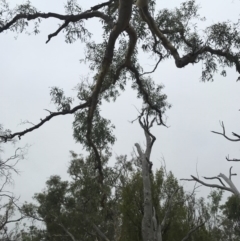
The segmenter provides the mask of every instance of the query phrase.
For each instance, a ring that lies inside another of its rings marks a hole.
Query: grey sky
[[[159,65],[158,69],[153,75],[154,80],[165,85],[163,92],[167,94],[168,100],[173,106],[166,114],[168,118],[167,123],[170,128],[160,127],[153,128],[157,139],[153,151],[152,159],[155,168],[161,166],[161,159],[164,155],[168,171],[169,169],[179,178],[188,178],[192,174],[196,174],[196,165],[200,176],[213,176],[222,172],[227,174],[230,166],[234,166],[234,171],[240,175],[240,164],[226,162],[225,157],[228,153],[232,157],[240,157],[239,143],[229,142],[220,136],[212,134],[211,130],[221,131],[219,120],[224,121],[227,133],[230,135],[232,131],[240,133],[239,121],[240,117],[240,83],[235,81],[238,76],[234,68],[229,70],[226,79],[219,75],[215,75],[214,82],[204,83],[200,82],[202,63],[177,70],[174,64],[174,60],[170,60]],[[50,102],[49,87],[54,86],[61,87],[67,95],[73,96],[77,93],[72,90],[82,79],[88,75],[88,67],[79,63],[79,59],[83,58],[84,46],[78,41],[70,45],[65,43],[63,33],[56,37],[46,44],[47,35],[55,31],[59,22],[54,20],[46,20],[41,23],[41,33],[36,36],[19,35],[17,40],[14,39],[15,34],[9,32],[0,34],[0,41],[1,51],[0,58],[1,82],[0,95],[0,123],[14,132],[27,127],[18,124],[22,121],[26,120],[36,123],[48,114],[44,109],[54,110],[54,106]],[[81,146],[75,143],[72,137],[72,126],[73,116],[63,116],[52,120],[39,129],[22,137],[18,145],[23,146],[27,143],[31,145],[27,159],[18,164],[18,168],[21,172],[20,176],[15,177],[15,191],[17,195],[21,195],[21,201],[30,200],[35,192],[39,192],[44,188],[46,180],[52,175],[59,174],[64,180],[68,176],[66,172],[69,161],[69,150],[73,150],[78,153],[84,153]],[[144,146],[144,135],[137,123],[132,124],[128,123],[138,115],[135,106],[140,108],[141,102],[136,99],[136,93],[129,88],[118,99],[116,103],[105,103],[101,113],[116,125],[115,133],[118,141],[113,148],[113,160],[115,155],[128,154],[132,151],[135,141]],[[202,26],[222,21],[231,20],[237,21],[239,17],[240,2],[230,0],[206,1],[198,1],[202,7],[200,13],[208,19]],[[63,1],[55,0],[32,0],[33,5],[43,12],[63,12]],[[85,25],[96,35],[96,41],[100,41],[101,27],[97,20],[88,20]],[[164,0],[159,3],[156,9],[178,6],[183,1]],[[141,62],[146,71],[152,69],[151,60],[143,56]],[[79,1],[80,5],[85,9],[102,1],[90,0],[92,1]],[[5,144],[5,156],[11,155],[12,148]],[[205,194],[210,191],[203,186],[200,193]],[[11,6],[23,1],[11,0]],[[236,185],[240,188],[239,181],[236,177]],[[191,185],[185,182],[186,187],[190,189]]]

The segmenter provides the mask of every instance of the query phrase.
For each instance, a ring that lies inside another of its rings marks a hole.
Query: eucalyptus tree
[[[146,1],[138,1],[136,6],[133,0],[111,0],[100,3],[88,9],[82,9],[77,0],[68,0],[65,6],[66,14],[61,14],[53,12],[44,13],[38,10],[28,1],[10,10],[7,0],[0,0],[0,32],[13,31],[20,33],[28,31],[29,23],[33,23],[33,32],[37,35],[40,31],[40,24],[43,19],[57,19],[60,23],[55,32],[49,34],[46,43],[57,37],[60,32],[64,31],[67,43],[72,43],[78,39],[86,44],[86,52],[84,58],[89,65],[89,69],[95,73],[90,83],[79,83],[77,96],[78,104],[73,106],[72,97],[66,97],[60,88],[53,87],[50,94],[57,107],[57,111],[49,111],[49,114],[31,127],[19,132],[10,132],[0,135],[1,141],[8,142],[16,137],[20,139],[25,135],[36,130],[52,119],[65,115],[74,114],[74,138],[86,148],[92,157],[94,169],[98,171],[96,180],[99,186],[102,209],[106,206],[108,191],[105,184],[107,177],[104,176],[104,163],[110,154],[110,147],[115,141],[113,130],[114,126],[111,122],[100,115],[101,106],[104,100],[113,101],[120,95],[120,91],[125,89],[126,84],[131,81],[132,88],[137,91],[138,97],[142,99],[143,103],[142,111],[147,111],[149,117],[154,118],[158,125],[166,125],[163,115],[169,106],[166,95],[162,93],[162,86],[156,84],[151,75],[164,60],[170,59],[174,61],[176,68],[182,68],[190,64],[197,65],[199,61],[203,62],[202,77],[203,82],[213,80],[214,73],[220,69],[223,76],[226,76],[226,67],[235,67],[237,72],[240,73],[240,50],[239,22],[235,23],[227,22],[217,23],[207,27],[201,36],[195,23],[202,20],[198,13],[198,6],[194,0],[186,1],[176,8],[172,10],[167,9],[155,10],[156,1],[152,0]],[[143,176],[144,198],[150,202],[145,202],[143,225],[142,229],[148,229],[150,216],[154,213],[152,203],[149,197],[151,186],[148,177]],[[98,17],[102,22],[102,40],[99,44],[89,39],[93,30],[85,28],[84,21]],[[138,57],[141,51],[157,58],[155,66],[151,72],[145,72],[140,63]],[[150,164],[149,156],[154,140],[151,135],[147,137],[148,146],[145,154],[140,147],[136,145],[140,159],[144,159],[143,174],[145,176],[146,166]],[[157,236],[160,240],[161,233],[159,223],[157,227],[150,224],[151,233],[143,232],[143,240],[147,240],[146,235],[150,235],[150,241]],[[145,125],[145,132],[148,134]],[[148,128],[151,123],[147,123]]]
[[[178,184],[171,173],[169,174],[165,184],[165,194],[163,189],[161,194],[157,189],[161,189],[161,183],[156,190],[154,189],[151,180],[152,167],[151,154],[156,137],[151,133],[151,129],[155,123],[158,123],[156,117],[150,118],[151,110],[143,110],[138,119],[139,123],[143,130],[146,138],[146,147],[144,151],[138,143],[135,144],[141,165],[141,176],[143,185],[142,187],[143,191],[142,204],[143,202],[142,213],[141,232],[142,240],[155,240],[159,241],[166,240],[172,240],[176,239],[184,241],[189,239],[193,233],[204,226],[208,219],[206,211],[200,200],[200,207],[198,209],[194,198],[189,198],[185,199],[182,188]],[[190,214],[188,218],[185,217],[185,221],[181,220],[182,216],[184,216],[181,211],[174,217],[173,210],[174,199],[177,206],[176,202],[183,205],[188,201],[189,201],[187,208]],[[178,236],[174,238],[172,237],[164,238],[164,232],[166,232],[167,226],[171,224],[169,221],[170,218],[175,218],[176,231],[179,228]],[[161,215],[156,211],[161,207],[161,202],[165,202],[165,208]],[[170,212],[172,217],[169,218]],[[164,178],[161,176],[160,180]],[[154,196],[155,198],[155,204],[154,201]]]

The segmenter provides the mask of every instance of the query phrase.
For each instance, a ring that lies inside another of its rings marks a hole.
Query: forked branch
[[[232,133],[233,136],[237,137],[237,139],[233,139],[228,137],[225,132],[225,127],[223,122],[220,122],[220,124],[222,128],[222,133],[220,132],[212,131],[212,133],[218,134],[224,136],[227,140],[235,142],[240,141],[240,135],[237,134],[233,132]]]
[[[239,56],[232,53],[228,51],[219,49],[213,49],[212,47],[208,46],[205,44],[201,46],[198,47],[198,49],[192,48],[192,52],[189,53],[181,57],[178,51],[171,42],[164,34],[164,32],[159,29],[155,21],[148,10],[148,9],[147,5],[146,7],[140,9],[140,14],[144,22],[145,21],[148,25],[148,26],[152,33],[156,34],[162,44],[167,51],[171,54],[175,61],[175,63],[178,68],[182,68],[191,63],[193,64],[196,63],[198,57],[205,53],[210,53],[210,54],[223,57],[231,63],[235,65],[236,69],[237,72],[240,73],[240,65]],[[191,47],[191,44],[187,42],[186,41],[183,34],[181,34],[182,37],[184,42],[189,46],[187,47]]]
[[[231,172],[232,168],[232,166],[229,171],[229,177],[221,173],[217,176],[213,177],[204,177],[205,179],[210,180],[217,179],[221,184],[222,185],[217,184],[213,184],[207,183],[192,175],[191,174],[192,179],[180,179],[182,180],[191,181],[195,181],[205,186],[209,187],[216,188],[227,191],[231,192],[235,195],[240,197],[240,193],[234,184],[231,179],[231,177],[236,175],[236,174]],[[223,183],[225,182],[228,186],[227,186]]]
[[[99,71],[96,83],[92,92],[91,99],[91,104],[88,110],[88,122],[86,138],[87,138],[89,146],[93,149],[98,165],[97,167],[99,171],[100,177],[100,183],[104,182],[103,181],[103,176],[102,169],[101,158],[96,146],[93,141],[91,137],[92,131],[92,122],[94,114],[97,104],[99,100],[99,94],[100,94],[104,79],[110,66],[112,62],[113,54],[116,40],[122,32],[126,30],[129,25],[130,17],[131,19],[132,7],[132,1],[126,1],[120,0],[120,3],[119,14],[117,22],[115,26],[112,30],[109,37],[104,56],[100,71]]]

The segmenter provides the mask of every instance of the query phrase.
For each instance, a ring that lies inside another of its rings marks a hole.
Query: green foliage
[[[30,4],[32,3],[28,0],[25,3],[17,5],[14,9],[10,9],[8,2],[5,0],[0,0],[0,28],[10,21],[18,14],[33,14],[37,12],[37,9]],[[29,25],[29,22],[23,19],[20,19],[10,27],[10,30],[14,32],[19,33],[26,32],[24,33],[31,34],[26,30]],[[41,19],[39,18],[33,22],[33,32],[31,33],[37,34],[39,33],[39,25],[41,21]]]
[[[230,196],[232,197],[229,197],[226,203],[222,206],[221,207],[223,210],[223,212],[229,219],[240,222],[240,202],[239,197],[235,196]]]
[[[20,235],[20,240],[23,241],[32,241],[49,240],[46,237],[46,231],[44,230],[38,229],[38,228],[34,226],[30,226],[26,229],[28,230],[21,230]]]
[[[226,217],[228,222],[230,223],[231,229],[233,229],[233,233],[234,233],[236,237],[240,238],[240,201],[239,197],[235,196],[230,196],[232,197],[229,197],[225,204],[221,206],[223,213]],[[226,223],[226,220],[225,221]]]
[[[25,204],[22,208],[26,216],[39,220],[42,219],[46,227],[45,231],[34,226],[20,232],[24,240],[42,240],[67,241],[71,240],[66,230],[72,234],[76,240],[92,240],[99,235],[93,227],[95,225],[111,240],[138,241],[142,240],[141,235],[141,226],[143,214],[143,185],[140,167],[137,159],[127,160],[127,156],[118,156],[114,167],[107,166],[108,159],[106,157],[103,162],[104,186],[101,187],[98,181],[98,177],[91,154],[87,159],[71,151],[72,158],[68,170],[71,180],[63,182],[59,176],[52,176],[46,183],[46,187],[42,192],[35,195],[35,199],[39,205]],[[167,173],[162,167],[151,175],[152,198],[156,213],[157,222],[162,224],[163,241],[173,241],[183,239],[190,230],[202,223],[205,223],[192,234],[189,240],[202,241],[235,241],[239,240],[239,215],[240,209],[239,200],[234,197],[230,197],[226,203],[221,206],[222,191],[212,191],[208,197],[208,203],[202,198],[196,198],[195,194],[186,192],[171,172]],[[101,206],[102,196],[104,194],[106,199],[104,208]]]
[[[157,219],[160,224],[165,219],[165,223],[162,230],[163,234],[163,240],[175,240],[182,239],[192,227],[198,223],[198,220],[193,218],[199,207],[197,203],[193,203],[191,197],[186,193],[183,190],[179,185],[176,179],[171,172],[165,175],[163,168],[157,171],[151,178],[153,200],[153,204],[156,210]],[[141,224],[143,213],[143,191],[141,173],[136,173],[132,178],[131,182],[129,182],[129,187],[123,189],[123,196],[124,200],[123,205],[123,227],[128,230],[125,237],[121,240],[141,240]],[[198,235],[201,231],[199,231],[194,237]],[[192,220],[188,219],[192,215]],[[193,205],[191,210],[190,205]]]
[[[89,40],[92,35],[89,31],[84,25],[85,25],[83,20],[78,21],[72,22],[71,22],[67,24],[68,25],[64,28],[65,36],[65,42],[70,44],[76,41],[77,40],[81,40],[79,41],[85,42],[89,41]],[[68,15],[75,15],[80,14],[83,12],[81,7],[79,5],[76,0],[68,0],[65,6],[64,5],[65,11],[65,13]]]
[[[110,155],[110,146],[113,145],[116,139],[114,135],[113,134],[114,125],[111,124],[111,121],[104,118],[100,115],[100,111],[98,107],[94,113],[94,115],[92,123],[93,126],[92,131],[92,139],[97,147],[101,152],[105,151],[107,155]],[[75,119],[73,123],[73,128],[74,132],[73,136],[76,141],[81,143],[86,150],[90,151],[90,150],[86,136],[88,124],[87,110],[81,110],[83,111],[76,112],[75,115]]]
[[[121,239],[119,240],[124,240],[128,241],[133,240],[141,240],[141,225],[143,213],[143,185],[141,175],[138,171],[137,173],[136,173],[132,176],[131,181],[129,179],[128,182],[123,189],[121,193],[122,197],[122,201],[120,205],[120,209],[123,216],[122,215]]]
[[[56,106],[58,111],[67,111],[71,109],[71,105],[73,101],[73,98],[69,97],[65,97],[64,92],[63,90],[57,87],[52,87],[50,91],[51,99],[51,100]]]

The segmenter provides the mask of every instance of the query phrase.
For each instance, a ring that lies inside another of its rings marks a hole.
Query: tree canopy
[[[193,212],[193,206],[197,203],[192,199],[189,207],[184,206],[186,195],[170,173],[168,177],[172,182],[160,196],[161,184],[156,182],[163,178],[162,170],[152,174],[151,152],[156,138],[152,132],[153,125],[167,127],[165,113],[171,106],[167,99],[167,95],[163,91],[163,85],[156,82],[151,75],[165,60],[173,61],[176,68],[183,68],[189,65],[202,64],[201,81],[213,81],[214,75],[219,70],[222,76],[226,77],[228,68],[233,67],[239,76],[240,70],[240,45],[239,20],[235,23],[227,21],[212,24],[203,30],[199,28],[197,23],[204,21],[204,17],[199,15],[199,7],[194,0],[184,2],[172,10],[168,9],[156,9],[156,1],[113,0],[100,3],[88,9],[83,9],[77,0],[68,0],[65,4],[65,13],[51,12],[42,12],[36,9],[29,0],[12,8],[6,0],[0,0],[0,34],[9,31],[13,31],[18,34],[25,33],[39,34],[42,20],[54,19],[59,21],[59,25],[54,32],[50,33],[46,39],[46,44],[58,37],[60,32],[64,32],[66,43],[72,43],[78,40],[85,44],[85,54],[81,61],[87,63],[92,74],[91,79],[78,83],[76,101],[71,97],[66,96],[63,89],[53,86],[50,91],[51,101],[57,106],[55,111],[47,110],[48,115],[29,128],[16,132],[3,128],[0,135],[1,143],[11,142],[16,138],[20,139],[24,136],[40,128],[48,122],[61,116],[74,114],[73,131],[73,137],[87,152],[89,156],[77,158],[76,154],[72,152],[73,161],[68,171],[75,181],[70,183],[61,180],[59,176],[53,176],[47,182],[47,190],[34,196],[40,205],[37,210],[26,205],[23,209],[28,216],[34,219],[41,219],[45,222],[48,233],[52,239],[54,235],[67,236],[66,240],[75,240],[80,239],[91,240],[92,235],[87,233],[90,228],[100,240],[119,239],[124,232],[123,240],[174,240],[176,234],[169,234],[165,233],[167,222],[168,208],[170,206],[174,217],[174,210],[177,218],[168,225],[179,229],[179,239],[187,240],[193,232],[205,229],[198,237],[204,237],[210,229],[206,224],[209,219],[205,205],[202,200],[198,200],[198,213]],[[111,147],[117,141],[114,132],[114,123],[101,115],[101,108],[104,101],[113,102],[119,97],[130,81],[133,90],[137,93],[137,97],[142,100],[142,106],[136,119],[139,123],[146,137],[146,147],[144,151],[137,142],[136,147],[138,159],[136,165],[140,169],[128,177],[126,172],[133,172],[129,163],[122,156],[117,163],[115,169],[110,168],[108,161],[112,153]],[[85,22],[94,18],[99,19],[102,24],[102,37],[100,42],[91,38],[95,29],[85,28]],[[151,71],[146,71],[142,66],[138,56],[142,53],[157,60]],[[134,189],[138,199],[135,205],[129,211],[126,202],[133,202],[134,198],[128,188]],[[180,198],[182,207],[175,211],[171,203],[173,198]],[[233,204],[230,200],[223,209],[223,213],[227,215]],[[80,222],[87,231],[82,233],[73,225]],[[220,193],[214,193],[212,197],[218,208],[217,198]],[[232,221],[237,222],[232,212],[228,217]],[[30,232],[37,232],[37,235],[46,235],[38,232],[34,227]],[[117,197],[117,202],[112,196],[113,189]],[[192,176],[194,180],[204,184],[197,177]],[[123,185],[119,192],[115,185]],[[121,235],[117,237],[119,225],[121,229]],[[127,217],[132,211],[131,220]],[[222,189],[232,191],[231,187]],[[160,208],[164,202],[165,209]],[[81,217],[86,216],[83,222]],[[235,78],[240,81],[240,76]],[[80,201],[77,192],[81,196]],[[216,215],[217,211],[211,211]]]

